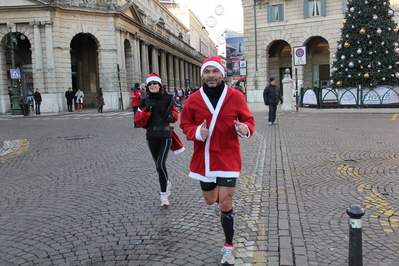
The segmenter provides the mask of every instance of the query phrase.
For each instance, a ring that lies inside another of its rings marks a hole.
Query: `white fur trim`
[[[146,84],[147,84],[152,81],[159,82],[161,85],[162,83],[160,78],[155,76],[149,76],[146,80]]]
[[[217,68],[222,72],[224,78],[225,76],[225,68],[220,64],[215,61],[209,61],[205,63],[204,63],[201,68],[201,77],[202,77],[204,69],[208,66],[213,66]]]

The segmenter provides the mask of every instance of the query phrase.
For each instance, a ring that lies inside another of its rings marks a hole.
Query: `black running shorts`
[[[206,182],[200,181],[202,191],[211,191],[217,187],[217,186],[226,187],[235,187],[236,185],[236,178],[227,178],[217,177],[216,179],[216,183],[212,182]]]

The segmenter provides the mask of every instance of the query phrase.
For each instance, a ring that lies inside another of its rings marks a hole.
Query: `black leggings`
[[[147,140],[147,143],[154,161],[156,165],[156,170],[158,174],[161,191],[162,192],[166,192],[168,177],[166,166],[166,162],[169,151],[171,146],[172,140],[171,138],[165,138],[167,139],[157,140]]]

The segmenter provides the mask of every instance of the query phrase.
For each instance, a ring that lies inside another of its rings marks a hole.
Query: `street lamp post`
[[[12,87],[13,92],[12,101],[13,104],[11,112],[12,115],[22,115],[22,110],[20,104],[20,98],[21,100],[20,94],[20,90],[18,89],[18,85],[16,80],[11,77]],[[12,69],[16,68],[15,64],[14,49],[15,49],[14,42],[16,43],[17,42],[16,37],[14,37],[12,30],[14,26],[14,23],[10,21],[7,22],[7,27],[9,28],[10,34],[10,45],[11,53]]]

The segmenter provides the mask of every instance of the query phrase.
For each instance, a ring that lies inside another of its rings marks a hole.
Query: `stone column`
[[[158,57],[158,53],[159,49],[154,46],[152,46],[151,55],[152,53],[152,60],[151,64],[152,66],[152,70],[150,71],[157,73],[159,75],[160,75],[160,71]]]
[[[174,64],[175,80],[175,85],[176,89],[177,87],[181,87],[180,72],[180,65],[179,58],[175,56],[174,57]]]
[[[185,61],[181,59],[180,60],[180,77],[181,83],[182,85],[181,84],[182,89],[185,88]]]
[[[55,81],[56,80],[55,73],[54,52],[52,35],[53,37],[52,28],[52,23],[50,22],[45,22],[45,28],[46,50],[46,62],[47,66],[45,74],[46,78],[46,88],[48,93],[56,93],[58,87]]]
[[[168,82],[170,87],[170,91],[173,92],[176,87],[175,81],[174,70],[174,59],[172,54],[168,53],[167,55],[168,65]]]
[[[165,51],[161,50],[160,51],[161,61],[160,72],[161,78],[163,82],[163,85],[166,85],[168,91],[170,89],[170,85],[168,81],[169,81],[168,76],[168,74],[166,64],[166,55]]]
[[[292,112],[293,110],[293,106],[295,106],[293,94],[293,80],[291,79],[291,75],[289,74],[290,70],[287,68],[285,71],[284,79],[282,80],[283,86],[283,100],[282,111],[285,112]]]
[[[45,85],[44,80],[43,59],[41,36],[40,31],[40,27],[39,29],[40,22],[34,21],[29,23],[31,24],[29,25],[33,25],[34,39],[34,44],[32,48],[34,56],[33,60],[34,64],[33,63],[34,83],[34,87],[43,88],[44,88]]]
[[[149,74],[148,54],[148,44],[144,42],[141,42],[141,62],[142,76],[142,80],[145,81]]]
[[[140,52],[140,40],[136,38],[134,38],[133,41],[133,55],[134,73],[134,80],[138,80],[140,83],[144,82],[142,79],[141,63]]]

